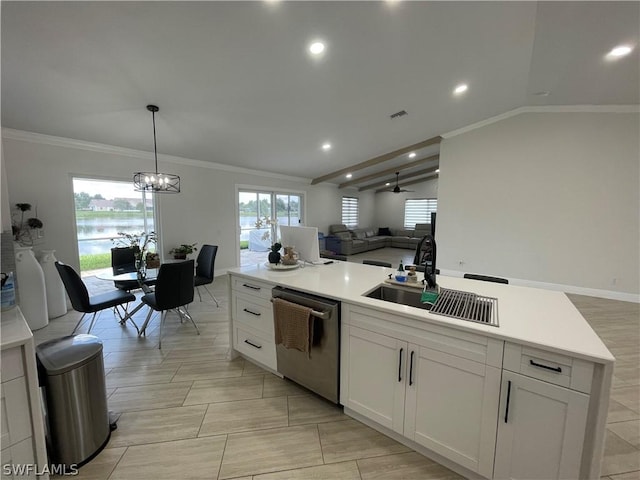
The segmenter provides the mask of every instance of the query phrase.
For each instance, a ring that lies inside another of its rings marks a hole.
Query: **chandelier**
[[[155,114],[160,109],[155,105],[147,105],[146,109],[152,113],[154,145],[155,167],[155,172],[136,172],[133,177],[134,187],[136,191],[145,191],[157,193],[180,193],[180,177],[177,175],[158,172],[158,163],[157,154],[156,135]]]

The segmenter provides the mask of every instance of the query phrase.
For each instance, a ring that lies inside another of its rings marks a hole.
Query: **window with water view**
[[[117,245],[111,240],[118,237],[118,232],[136,234],[155,231],[153,195],[147,192],[138,192],[134,190],[132,182],[99,180],[100,179],[73,178],[77,238],[81,272],[85,274],[97,270],[111,267],[111,248]]]

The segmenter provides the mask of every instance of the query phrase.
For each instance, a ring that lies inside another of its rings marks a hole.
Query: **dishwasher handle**
[[[330,318],[332,312],[328,311],[321,311],[311,310],[311,315],[318,318],[322,319],[326,319]],[[278,298],[280,297],[275,297],[270,300],[273,304],[274,298]],[[287,301],[289,300],[282,299],[282,300]],[[292,303],[296,303],[294,302],[289,302]]]

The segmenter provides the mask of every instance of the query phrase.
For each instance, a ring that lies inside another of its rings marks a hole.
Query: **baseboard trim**
[[[508,279],[510,285],[522,286],[550,290],[595,297],[635,303],[640,303],[640,294],[613,291],[568,285],[535,281],[501,276]],[[459,271],[441,269],[441,274],[445,276],[458,277],[463,277],[464,273]]]

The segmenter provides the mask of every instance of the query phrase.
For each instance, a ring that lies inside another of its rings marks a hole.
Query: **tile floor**
[[[283,380],[242,359],[227,362],[229,306],[226,277],[217,277],[213,287],[214,294],[221,301],[219,309],[203,295],[203,302],[195,301],[189,308],[202,333],[198,337],[190,323],[180,323],[176,316],[167,318],[162,350],[158,349],[158,321],[153,319],[146,338],[138,338],[131,326],[121,327],[110,312],[104,312],[92,332],[103,340],[106,379],[109,408],[120,414],[118,424],[106,449],[92,461],[80,469],[79,479],[240,479],[244,480],[311,479],[447,479],[460,478],[451,471],[344,415],[341,410],[288,381]],[[604,479],[623,480],[640,479],[640,313],[637,304],[570,295],[572,301],[589,321],[617,358],[602,474]],[[70,333],[80,315],[72,311],[35,333],[36,343]],[[397,264],[403,252],[413,256],[409,250],[385,249],[360,257],[382,259]],[[91,291],[111,288],[110,282],[86,279]],[[136,319],[142,321],[146,313],[143,308]]]

